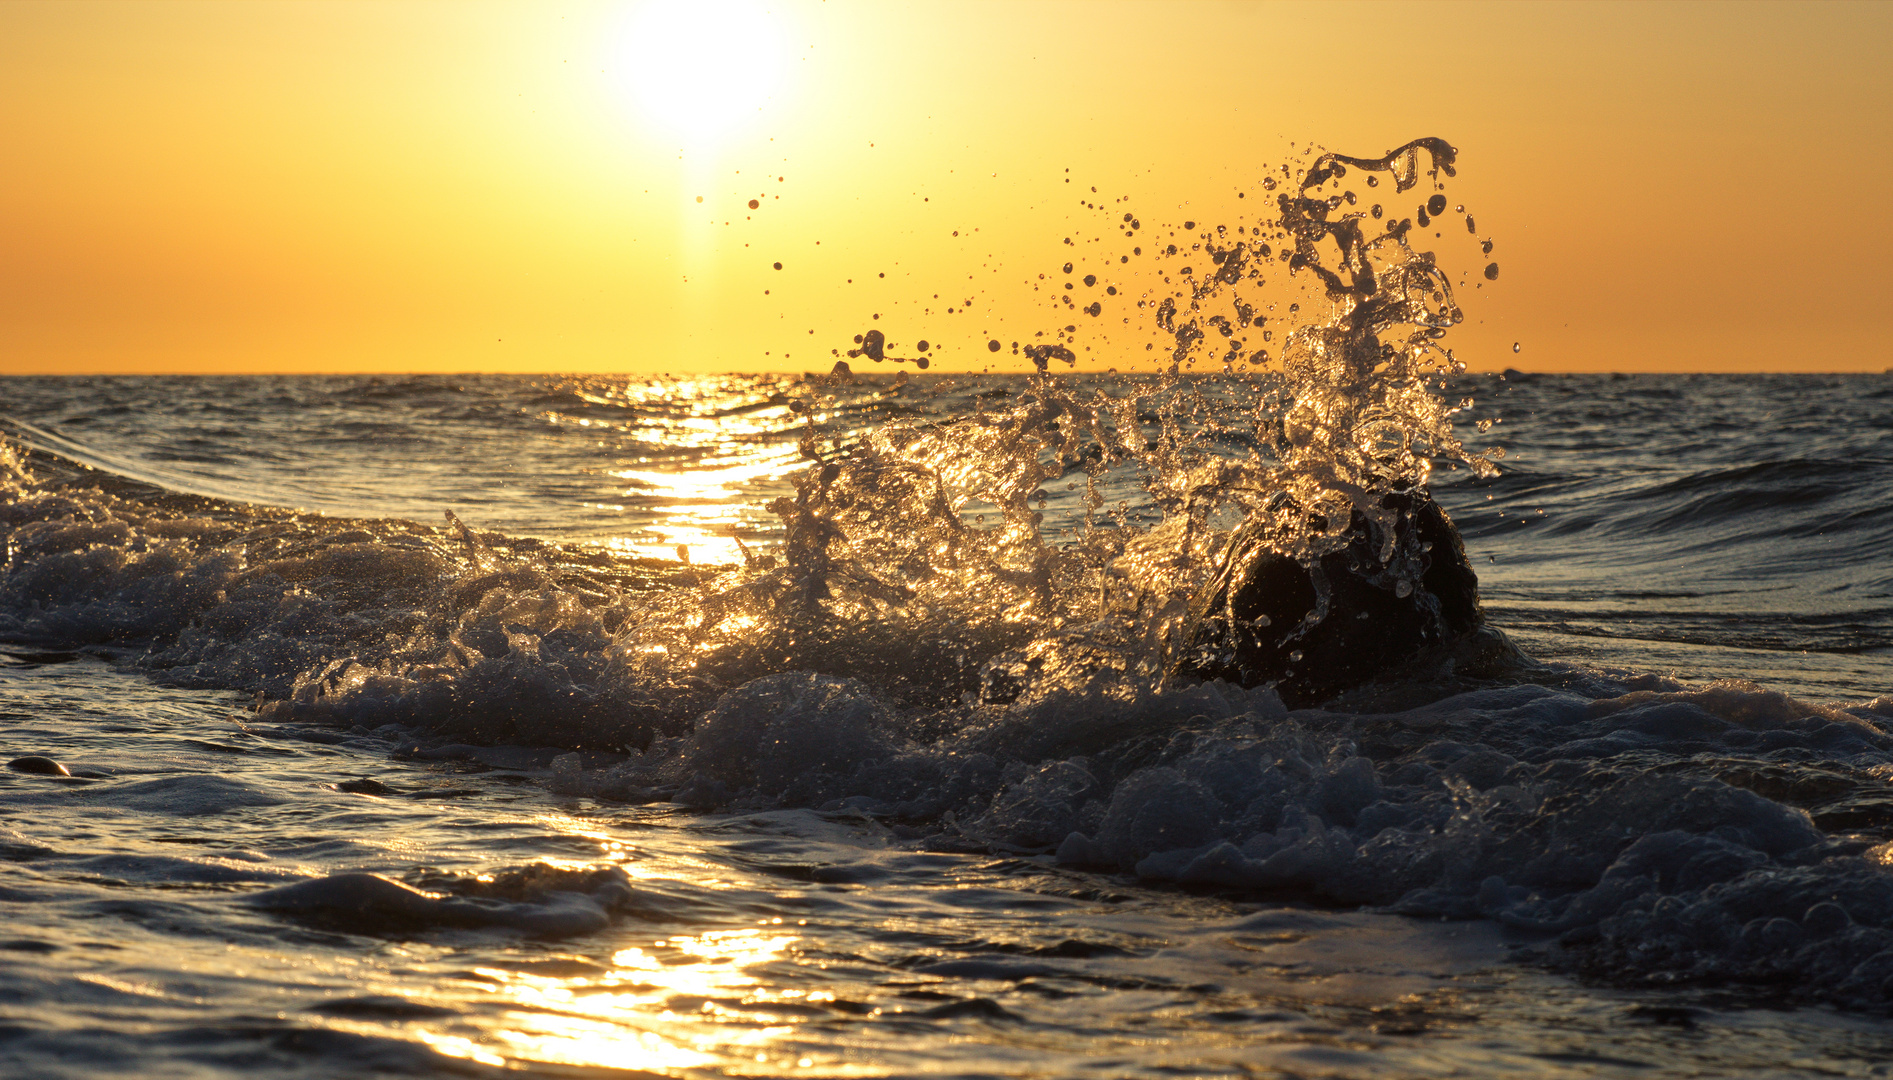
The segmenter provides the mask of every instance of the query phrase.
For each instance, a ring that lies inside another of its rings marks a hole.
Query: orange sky
[[[1078,251],[1097,256],[1121,238],[1079,200],[1135,210],[1149,226],[1254,213],[1261,175],[1309,145],[1373,156],[1418,135],[1440,135],[1460,148],[1460,175],[1446,190],[1494,241],[1501,278],[1475,289],[1481,257],[1461,228],[1430,244],[1454,273],[1469,320],[1449,341],[1474,369],[1881,371],[1893,358],[1875,321],[1889,308],[1893,230],[1893,5],[1238,4],[757,2],[725,15],[718,36],[673,36],[635,3],[0,4],[0,372],[819,371],[864,328],[938,342],[936,370],[982,370],[987,336],[1016,340],[1067,322],[1030,285]],[[755,101],[721,131],[638,97],[638,74],[668,61]],[[1124,326],[1105,340],[1086,325],[1092,366],[1146,364],[1147,326]],[[756,47],[781,61],[773,86],[754,86],[758,64]]]

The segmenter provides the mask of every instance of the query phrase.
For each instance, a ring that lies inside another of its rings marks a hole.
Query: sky
[[[13,3],[0,8],[0,373],[684,372],[825,371],[856,334],[879,327],[899,346],[929,338],[934,371],[1030,370],[1021,360],[986,348],[1070,323],[1053,299],[1064,262],[1094,266],[1129,297],[1149,290],[1149,271],[1110,257],[1181,223],[1251,220],[1269,205],[1261,183],[1321,149],[1374,157],[1420,135],[1446,138],[1460,153],[1444,194],[1475,217],[1429,237],[1467,315],[1448,343],[1472,370],[1879,372],[1893,367],[1882,321],[1893,285],[1893,85],[1893,4],[971,3],[733,0],[687,7],[633,3]],[[1079,329],[1084,369],[1152,367],[1150,312],[1123,302]],[[1135,214],[1141,232],[1125,238],[1119,211]]]

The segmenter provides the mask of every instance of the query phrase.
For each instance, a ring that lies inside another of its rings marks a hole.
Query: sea
[[[1217,558],[1230,504],[1190,512],[1209,463],[1266,456],[1227,417],[1259,418],[1283,386],[1207,375],[967,375],[878,372],[795,376],[10,377],[0,390],[0,769],[0,1075],[23,1078],[279,1076],[1051,1077],[1890,1076],[1893,1056],[1893,375],[1440,375],[1424,386],[1451,431],[1503,455],[1429,443],[1429,488],[1459,529],[1501,658],[1397,673],[1318,705],[1289,709],[1273,689],[1180,679],[1163,666],[1178,598]]]

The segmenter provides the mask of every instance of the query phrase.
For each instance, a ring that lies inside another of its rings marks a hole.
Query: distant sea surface
[[[1508,448],[1503,477],[1484,483],[1441,472],[1437,493],[1466,537],[1493,620],[1543,653],[1702,678],[1755,677],[1777,688],[1826,697],[1875,696],[1893,681],[1893,376],[1533,376],[1467,378],[1447,395],[1475,399],[1464,419],[1498,418],[1487,440]],[[179,492],[343,516],[399,517],[434,522],[449,508],[477,528],[672,559],[681,543],[698,562],[737,560],[734,538],[762,547],[781,535],[767,502],[791,492],[804,420],[788,408],[799,381],[790,377],[715,377],[684,381],[442,376],[425,377],[6,379],[0,410],[25,423],[15,433],[79,462]],[[927,377],[867,380],[835,394],[817,420],[827,429],[857,435],[890,418],[958,414],[1018,390],[1020,379]],[[1053,491],[1052,525],[1079,513],[1075,496]]]
[[[310,1075],[1310,1076],[1885,1075],[1893,1040],[1893,376],[1547,376],[1459,377],[1464,438],[1507,450],[1494,480],[1439,466],[1433,492],[1463,533],[1490,620],[1538,665],[1530,675],[1351,709],[1286,711],[1268,690],[1166,686],[1142,695],[1075,689],[1001,705],[928,701],[817,670],[774,671],[742,686],[656,675],[656,622],[687,623],[748,567],[784,556],[775,500],[795,497],[808,431],[841,446],[886,424],[1007,408],[1030,395],[1024,376],[639,378],[486,376],[0,379],[0,543],[0,756],[58,761],[0,772],[0,1069],[8,1076]],[[1154,516],[1138,478],[1114,471],[1099,481],[1127,529]],[[1085,515],[1081,485],[1046,484],[1043,530],[1073,530]]]

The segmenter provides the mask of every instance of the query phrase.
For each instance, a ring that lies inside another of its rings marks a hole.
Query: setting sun
[[[636,10],[619,39],[617,75],[626,93],[646,118],[690,144],[704,144],[756,116],[782,81],[786,48],[777,17],[759,5],[738,0],[699,2],[656,0]]]

